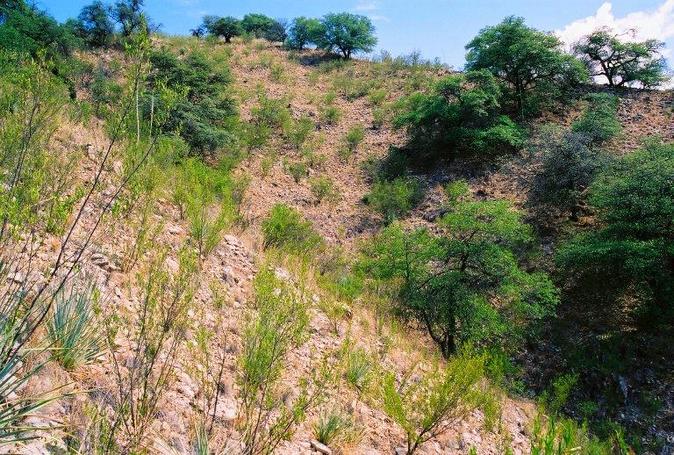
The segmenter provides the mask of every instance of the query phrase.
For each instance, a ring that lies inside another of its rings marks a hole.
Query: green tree
[[[225,17],[208,16],[204,17],[202,26],[210,35],[224,38],[226,43],[230,43],[233,37],[241,35],[243,32],[243,28],[241,25],[241,21],[231,16]]]
[[[345,59],[350,59],[353,53],[362,52],[368,52],[372,51],[377,43],[377,39],[374,34],[375,28],[370,19],[365,16],[348,13],[342,13],[336,14],[332,13],[326,15],[321,21],[323,30],[323,34],[319,37],[317,45],[321,48],[330,52],[338,50]]]
[[[44,57],[50,60],[59,61],[70,54],[79,44],[77,39],[69,28],[61,25],[46,13],[34,7],[29,7],[22,1],[0,3],[0,49],[10,50],[31,55],[35,57],[44,52]]]
[[[638,303],[637,308],[647,315],[657,315],[657,320],[664,321],[671,319],[674,308],[674,145],[652,142],[644,148],[618,160],[601,173],[590,189],[590,201],[597,211],[599,227],[592,232],[580,235],[562,247],[557,256],[558,263],[575,283],[590,290],[600,288],[599,293],[614,296],[621,296]]]
[[[448,158],[464,153],[492,155],[496,153],[515,149],[523,145],[524,133],[509,117],[500,114],[501,87],[495,78],[487,70],[482,70],[448,76],[440,80],[429,93],[416,93],[402,100],[398,107],[398,113],[394,120],[394,127],[407,130],[409,139],[408,147],[422,158],[429,156]]]
[[[587,73],[581,62],[562,50],[561,41],[552,34],[546,33],[527,26],[522,18],[510,16],[503,20],[500,24],[482,29],[476,37],[467,45],[466,70],[477,70],[486,69],[506,83],[509,89],[508,95],[515,105],[518,115],[525,115],[536,113],[543,102],[558,98],[564,93],[564,89],[587,79]]]
[[[668,79],[665,74],[666,68],[666,63],[660,52],[666,43],[654,39],[638,42],[621,41],[620,35],[613,34],[609,29],[602,28],[584,37],[573,46],[573,52],[583,60],[587,66],[591,76],[604,76],[611,87],[631,86],[637,83],[644,87],[656,87]]]
[[[241,26],[246,33],[248,33],[257,38],[262,38],[274,42],[284,42],[287,36],[286,29],[286,23],[282,20],[277,20],[262,14],[246,14],[241,21]]]
[[[303,50],[308,44],[316,44],[324,33],[323,27],[320,20],[314,18],[298,17],[293,20],[288,32],[288,37],[286,40],[286,46],[292,49]]]
[[[111,41],[114,34],[114,25],[110,17],[110,9],[101,0],[97,0],[89,5],[83,7],[78,17],[78,31],[89,46],[96,48],[108,45]]]
[[[424,228],[407,231],[398,224],[387,227],[366,247],[361,265],[375,279],[382,280],[397,289],[397,309],[400,315],[425,327],[446,358],[455,352],[458,345],[468,341],[479,344],[507,340],[511,343],[526,334],[531,322],[543,318],[552,312],[558,300],[557,290],[544,273],[528,273],[520,265],[520,260],[532,242],[531,229],[520,221],[520,214],[503,201],[461,201],[457,199],[451,210],[439,223],[443,235],[435,235]]]
[[[143,16],[142,8],[145,0],[118,0],[115,4],[112,10],[112,16],[116,22],[120,25],[122,34],[124,37],[128,37],[142,28],[147,26],[147,23]]]

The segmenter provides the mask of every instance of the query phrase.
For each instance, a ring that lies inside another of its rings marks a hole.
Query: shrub
[[[375,183],[371,191],[366,197],[366,202],[375,210],[383,215],[385,223],[389,223],[407,214],[423,197],[423,191],[421,183],[418,179],[405,177],[400,177],[390,181],[379,181]]]
[[[345,59],[350,59],[353,53],[362,52],[370,52],[378,42],[374,34],[375,28],[368,17],[349,13],[341,13],[339,14],[328,14],[321,19],[322,27],[322,34],[317,41],[318,46],[327,51],[338,50]]]
[[[591,146],[590,138],[584,134],[574,133],[561,133],[548,129],[541,133],[541,138],[535,146],[542,148],[542,165],[533,180],[529,194],[529,203],[538,215],[547,217],[551,215],[568,214],[571,220],[577,221],[582,212],[586,197],[585,193],[598,171],[606,165],[607,160],[601,152]]]
[[[335,188],[334,183],[330,178],[326,177],[318,177],[310,179],[310,187],[313,195],[315,196],[319,203],[323,201],[333,201],[338,198],[338,194]]]
[[[99,296],[96,287],[92,284],[88,284],[81,290],[72,288],[68,291],[61,291],[54,302],[52,315],[47,324],[47,332],[51,345],[51,356],[67,370],[72,370],[79,366],[92,362],[99,356],[104,343],[104,339],[95,320],[95,305]]]
[[[546,274],[529,273],[519,267],[519,258],[532,248],[531,229],[520,221],[520,215],[504,201],[473,201],[468,199],[456,202],[439,223],[443,234],[437,236],[422,227],[408,232],[397,223],[387,227],[365,248],[361,266],[373,278],[396,288],[395,308],[399,315],[424,325],[446,358],[453,353],[461,343],[485,344],[494,343],[516,347],[523,338],[534,331],[536,321],[552,313],[558,301],[558,292]]]
[[[253,121],[256,125],[261,125],[269,128],[276,129],[288,128],[291,121],[291,116],[286,104],[288,103],[283,99],[275,99],[269,98],[263,94],[258,99],[258,105],[251,110]]]
[[[572,130],[575,132],[586,134],[594,144],[600,144],[605,142],[618,135],[621,131],[621,124],[617,117],[616,113],[619,103],[619,99],[615,96],[602,93],[588,94],[588,106],[583,114],[572,126]]]
[[[478,386],[483,374],[483,361],[479,358],[473,358],[463,355],[451,359],[444,368],[437,366],[429,371],[420,374],[418,380],[412,380],[409,375],[404,377],[402,383],[397,383],[395,374],[389,373],[384,376],[381,385],[381,396],[384,411],[396,423],[400,426],[406,435],[406,454],[412,455],[426,442],[441,435],[478,407],[481,391]]]
[[[467,46],[466,71],[487,70],[507,84],[508,90],[506,94],[513,103],[517,114],[526,116],[537,113],[545,103],[563,96],[568,88],[587,79],[587,72],[580,61],[563,51],[561,41],[555,35],[542,32],[526,25],[523,18],[510,16],[504,19],[500,24],[484,28]],[[512,65],[513,61],[522,62],[517,65]]]
[[[417,160],[422,162],[426,158],[453,158],[460,154],[483,155],[489,157],[516,149],[523,145],[524,131],[508,118],[500,113],[501,89],[495,78],[486,71],[480,71],[448,76],[438,82],[429,94],[417,93],[404,99],[399,103],[398,112],[394,120],[394,127],[406,130],[410,138],[407,146],[418,156]]]
[[[174,200],[189,221],[191,237],[200,256],[208,256],[219,243],[224,229],[228,227],[235,218],[237,213],[237,204],[235,198],[236,187],[229,176],[227,166],[211,167],[196,159],[188,159],[179,164],[174,185]]]
[[[322,239],[314,230],[310,222],[304,220],[299,212],[283,204],[276,204],[272,209],[268,218],[263,221],[262,228],[265,248],[275,247],[285,249],[295,253],[299,253],[308,252],[314,249],[322,243]]]
[[[243,332],[242,349],[239,361],[238,383],[240,388],[241,412],[239,423],[246,454],[273,453],[278,444],[292,435],[295,426],[305,418],[307,409],[319,400],[320,386],[309,392],[306,385],[301,386],[299,394],[289,405],[284,399],[286,393],[281,381],[289,353],[303,344],[307,337],[308,319],[306,298],[288,282],[277,277],[272,269],[267,268],[258,273],[254,283],[256,315],[245,324]]]
[[[674,263],[672,259],[674,232],[672,221],[674,214],[674,145],[651,142],[642,149],[617,160],[600,173],[590,188],[590,204],[597,209],[598,225],[592,232],[581,234],[560,248],[556,261],[573,279],[574,287],[602,299],[609,297],[612,303],[628,299],[633,312],[646,318],[648,324],[668,321],[674,314]]]
[[[315,129],[315,125],[313,121],[309,116],[303,115],[298,119],[293,121],[289,129],[286,133],[292,145],[296,148],[300,148]]]
[[[156,89],[165,86],[177,91],[183,89],[186,93],[184,98],[180,99],[170,111],[170,115],[163,126],[164,131],[178,133],[190,146],[192,151],[202,154],[210,153],[227,145],[233,145],[235,141],[233,131],[237,118],[236,106],[233,99],[228,96],[227,87],[232,80],[227,67],[217,67],[202,54],[192,53],[181,59],[165,49],[151,54],[150,60],[154,68],[150,78],[151,86]],[[145,110],[148,117],[153,114],[151,106],[146,106]],[[153,110],[160,111],[166,106],[157,105]],[[157,100],[149,97],[146,101],[149,105]]]
[[[666,43],[653,39],[640,42],[630,40],[622,41],[619,35],[614,34],[607,28],[599,29],[584,37],[572,46],[574,54],[580,57],[587,66],[591,75],[605,78],[609,86],[614,87],[632,86],[636,83],[644,87],[656,87],[667,80],[666,71],[666,62],[660,51]]]

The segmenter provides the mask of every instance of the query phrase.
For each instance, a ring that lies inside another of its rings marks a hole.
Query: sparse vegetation
[[[299,212],[292,208],[282,204],[276,204],[272,209],[269,216],[262,224],[265,248],[276,247],[299,253],[305,253],[314,249],[321,244],[320,236],[315,232],[310,222],[304,220]]]

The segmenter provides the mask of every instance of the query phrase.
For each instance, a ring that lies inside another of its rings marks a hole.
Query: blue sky
[[[146,10],[154,22],[162,24],[162,31],[172,34],[185,34],[199,23],[202,16],[206,14],[242,16],[249,12],[260,12],[273,17],[290,19],[297,16],[321,16],[328,12],[349,11],[370,16],[377,28],[378,49],[386,49],[396,55],[419,49],[426,58],[439,57],[442,61],[459,69],[464,63],[464,45],[484,26],[497,23],[505,16],[516,15],[525,17],[528,24],[543,30],[557,31],[566,41],[570,41],[600,25],[608,25],[620,31],[636,28],[636,38],[659,38],[667,43],[667,55],[674,47],[674,0],[567,0],[563,2],[556,0],[349,0],[258,0],[238,1],[216,0],[146,0]],[[38,0],[38,4],[60,20],[76,16],[83,5],[88,4],[92,0]]]

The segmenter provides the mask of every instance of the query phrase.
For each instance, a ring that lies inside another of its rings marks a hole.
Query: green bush
[[[520,267],[520,260],[532,247],[531,229],[520,221],[520,214],[503,201],[474,201],[469,198],[455,202],[439,224],[442,235],[436,235],[423,228],[407,231],[397,223],[387,227],[365,247],[360,265],[371,279],[380,280],[396,290],[395,308],[401,317],[423,324],[446,358],[454,352],[458,346],[466,342],[478,345],[499,345],[515,349],[526,336],[535,333],[536,323],[553,312],[559,298],[557,290],[544,273],[529,273]]]
[[[322,244],[322,239],[314,230],[310,222],[303,219],[300,213],[296,210],[283,204],[276,204],[272,209],[268,218],[263,221],[262,228],[265,248],[275,247],[288,250],[294,253],[306,253],[314,250]]]
[[[307,302],[304,296],[295,289],[291,283],[277,277],[272,269],[267,268],[258,273],[254,282],[256,315],[245,324],[242,337],[242,347],[239,359],[238,381],[241,412],[238,423],[248,453],[273,453],[276,447],[281,441],[290,437],[297,423],[303,420],[309,407],[317,399],[302,386],[298,397],[289,405],[284,399],[286,395],[281,379],[286,366],[289,354],[306,340],[309,320],[307,312]]]
[[[165,86],[176,92],[185,94],[170,111],[170,115],[163,126],[164,131],[179,134],[190,146],[193,151],[200,154],[211,153],[228,145],[232,148],[236,142],[234,131],[238,118],[234,100],[228,94],[227,88],[231,81],[231,76],[228,68],[210,61],[203,54],[192,52],[182,59],[166,50],[161,50],[151,53],[150,58],[153,68],[150,78],[150,85],[156,89]],[[155,112],[161,112],[166,106],[156,105],[159,101],[149,95],[145,101],[144,111],[148,119]]]
[[[615,96],[603,93],[588,94],[588,105],[582,116],[578,120],[573,123],[572,128],[574,132],[582,133],[587,135],[593,143],[600,144],[605,142],[618,135],[621,131],[621,124],[617,117],[617,109],[619,105],[619,99]]]
[[[533,180],[529,193],[528,202],[540,219],[567,214],[572,221],[577,221],[584,208],[586,191],[598,172],[607,164],[607,157],[598,150],[592,146],[590,138],[585,134],[569,132],[561,133],[547,128],[540,134],[540,138],[534,143],[534,147],[541,149],[542,155],[542,165]]]
[[[418,179],[405,177],[399,177],[391,181],[379,181],[375,183],[370,193],[365,197],[366,201],[373,209],[382,214],[386,223],[389,223],[404,216],[419,203],[424,194],[422,184]]]
[[[564,51],[560,39],[553,34],[546,33],[527,26],[523,18],[511,16],[496,25],[483,28],[475,38],[467,44],[466,71],[487,70],[506,84],[505,98],[519,116],[527,116],[538,113],[546,105],[567,95],[568,89],[588,79],[587,71],[581,62]],[[514,60],[520,63],[513,65]]]
[[[412,455],[426,442],[441,435],[462,419],[469,415],[480,404],[482,392],[479,387],[479,382],[483,375],[483,359],[458,356],[448,361],[446,366],[434,368],[419,374],[418,380],[411,380],[408,374],[399,384],[394,373],[388,373],[383,377],[381,387],[381,397],[384,411],[402,429],[406,436],[406,454]]]
[[[646,317],[647,326],[657,325],[671,320],[674,315],[674,264],[672,260],[674,248],[674,184],[674,145],[652,141],[642,149],[617,160],[600,174],[590,188],[590,204],[597,210],[598,225],[590,232],[581,234],[560,248],[557,258],[558,265],[563,268],[574,288],[612,306],[626,299],[630,302],[631,313]]]
[[[489,72],[483,70],[448,76],[438,82],[428,94],[416,93],[402,100],[398,106],[398,113],[394,119],[394,128],[406,130],[409,136],[408,146],[414,153],[416,162],[423,164],[427,158],[453,158],[458,155],[465,154],[490,157],[517,149],[523,145],[524,131],[506,116],[500,114],[501,87]]]

